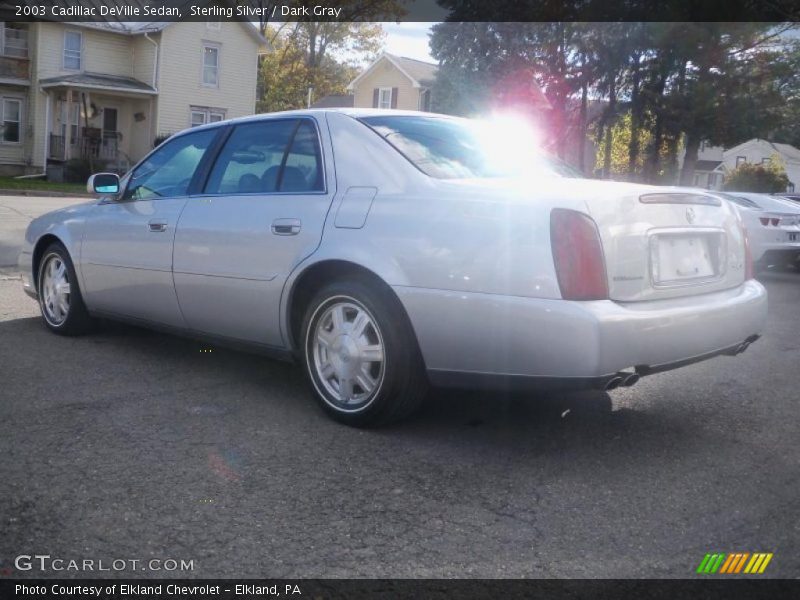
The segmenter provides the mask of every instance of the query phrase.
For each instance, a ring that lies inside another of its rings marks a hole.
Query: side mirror
[[[87,182],[87,193],[99,195],[115,195],[119,193],[120,189],[120,180],[119,176],[113,173],[98,173],[90,176]]]

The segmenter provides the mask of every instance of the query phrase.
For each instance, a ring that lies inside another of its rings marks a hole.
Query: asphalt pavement
[[[768,272],[761,277],[770,293],[770,316],[765,336],[739,357],[724,357],[646,378],[627,390],[544,396],[433,391],[423,411],[408,422],[380,430],[354,430],[328,420],[313,401],[300,370],[287,364],[127,326],[109,325],[86,337],[66,338],[47,333],[8,260],[28,218],[65,200],[1,197],[0,206],[0,356],[0,576],[79,576],[93,573],[15,568],[19,555],[45,554],[65,560],[127,561],[124,570],[94,575],[243,577],[691,577],[707,552],[774,552],[764,577],[800,576],[800,432],[800,271]],[[192,561],[191,571],[150,569],[149,559]]]

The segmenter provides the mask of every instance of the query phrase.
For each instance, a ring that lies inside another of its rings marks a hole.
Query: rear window
[[[512,177],[538,175],[575,178],[583,178],[582,174],[559,159],[547,156],[538,149],[537,140],[525,135],[522,129],[510,135],[492,128],[491,124],[473,120],[440,117],[380,115],[359,119],[388,142],[419,169],[430,176],[443,179]]]

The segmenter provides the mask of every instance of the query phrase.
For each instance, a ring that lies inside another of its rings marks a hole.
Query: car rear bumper
[[[800,242],[783,242],[779,243],[771,242],[764,242],[753,245],[753,258],[755,262],[762,263],[766,261],[771,261],[777,258],[785,259],[787,257],[791,258],[800,255]]]
[[[725,353],[734,354],[744,342],[754,340],[763,329],[767,313],[767,292],[761,284],[753,280],[729,290],[676,299],[623,303],[608,300],[585,302],[527,298],[402,287],[394,288],[408,312],[433,383],[454,382],[458,380],[491,381],[497,377],[561,385],[565,383],[572,387],[598,387],[622,370],[650,374]]]

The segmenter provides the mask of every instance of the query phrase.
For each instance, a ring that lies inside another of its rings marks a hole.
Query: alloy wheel
[[[351,299],[341,299],[329,304],[316,322],[313,334],[312,362],[319,381],[326,391],[329,401],[335,408],[349,412],[363,409],[376,396],[383,380],[385,367],[384,343],[379,327],[367,309]]]
[[[46,318],[52,325],[59,326],[66,320],[69,313],[71,289],[67,267],[63,259],[55,253],[47,258],[43,267],[43,274],[41,282],[42,305]]]

